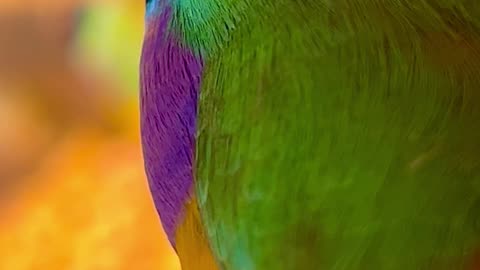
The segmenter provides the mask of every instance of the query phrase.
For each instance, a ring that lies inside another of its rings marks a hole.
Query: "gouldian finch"
[[[146,171],[154,201],[164,228],[185,270],[479,270],[480,243],[480,3],[469,0],[151,0],[146,2],[146,27],[141,64],[141,127]]]

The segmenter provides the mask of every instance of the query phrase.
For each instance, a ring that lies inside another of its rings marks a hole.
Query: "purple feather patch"
[[[171,8],[167,7],[157,15],[147,21],[147,31],[144,42],[141,63],[141,126],[143,149],[146,172],[155,204],[163,225],[171,244],[175,247],[175,230],[181,217],[184,204],[189,199],[193,181],[193,167],[197,104],[202,68],[202,60],[187,49],[181,46],[178,40],[172,32],[168,30],[171,18]]]

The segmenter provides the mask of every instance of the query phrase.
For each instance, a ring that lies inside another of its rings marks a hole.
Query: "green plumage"
[[[214,252],[220,263],[226,270],[312,269],[341,270],[464,270],[473,251],[480,246],[480,98],[480,73],[478,57],[480,5],[474,1],[399,1],[245,0],[241,1],[183,0],[177,2],[175,22],[187,45],[202,53],[205,63],[200,99],[196,161],[196,191],[204,223]],[[430,39],[432,33],[448,46],[465,51],[465,59],[449,59],[460,55],[457,51],[448,56],[435,51],[437,39]],[[454,45],[464,39],[466,45]]]

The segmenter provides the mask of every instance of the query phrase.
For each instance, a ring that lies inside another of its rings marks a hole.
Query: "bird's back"
[[[469,261],[480,244],[480,123],[479,100],[480,73],[478,8],[469,1],[362,1],[275,0],[241,1],[189,0],[179,2],[175,15],[186,44],[205,56],[197,128],[196,167],[196,199],[209,242],[221,266],[226,270],[305,269],[459,270],[468,269]]]

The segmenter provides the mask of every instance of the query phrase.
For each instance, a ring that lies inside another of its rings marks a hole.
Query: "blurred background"
[[[77,0],[0,0],[0,270],[67,269],[78,270],[137,269],[179,270],[178,263],[164,236],[149,193],[143,170],[138,124],[138,67],[143,31],[144,1],[134,0],[97,1]]]

